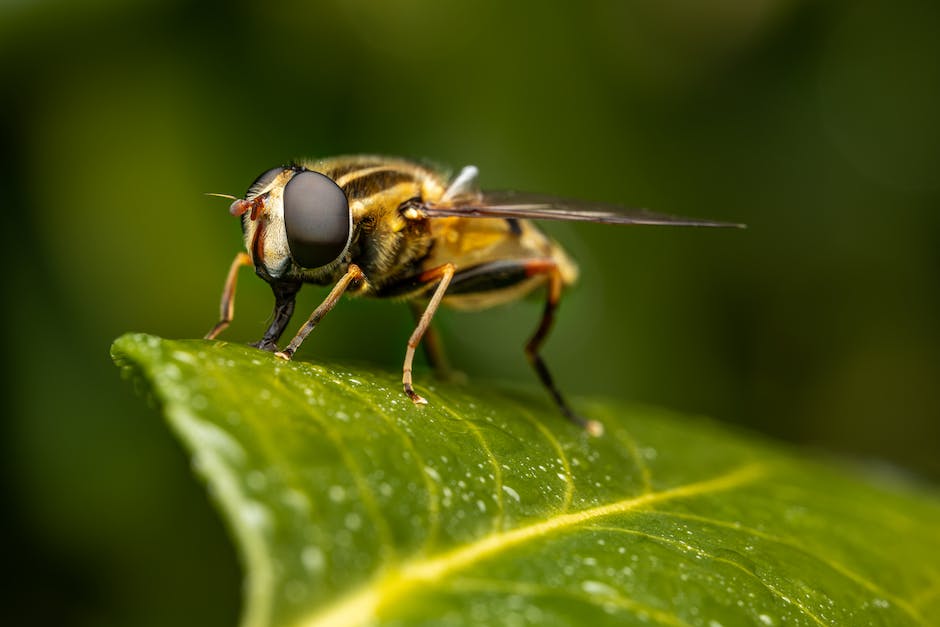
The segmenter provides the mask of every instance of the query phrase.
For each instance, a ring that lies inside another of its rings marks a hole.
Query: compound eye
[[[318,268],[328,265],[342,255],[348,247],[352,229],[352,217],[346,196],[333,180],[322,174],[311,171],[302,171],[293,176],[285,187],[283,194],[284,224],[291,256],[296,263],[305,268]]]
[[[266,171],[259,176],[249,187],[245,197],[246,200],[250,200],[257,196],[273,182],[275,178],[286,169],[283,167],[276,167]]]

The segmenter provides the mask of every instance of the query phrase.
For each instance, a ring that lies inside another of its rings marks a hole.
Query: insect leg
[[[220,318],[216,325],[203,337],[206,339],[215,339],[224,329],[228,327],[233,318],[234,310],[234,302],[238,271],[241,267],[253,265],[250,256],[244,252],[239,252],[232,262],[226,279],[220,305]]]
[[[455,376],[445,352],[443,346],[440,336],[434,324],[430,324],[421,343],[421,344],[428,362],[434,370],[438,378],[447,381],[452,380]],[[416,324],[419,323],[425,308],[418,302],[413,300],[408,303]]]
[[[598,436],[603,433],[603,425],[597,421],[587,420],[574,412],[561,394],[540,354],[540,350],[553,325],[555,312],[562,293],[562,277],[556,264],[550,260],[533,260],[524,263],[528,275],[546,274],[548,278],[548,292],[545,306],[539,326],[525,346],[525,353],[536,372],[540,380],[547,389],[564,416],[593,435]]]
[[[251,345],[264,351],[277,351],[276,343],[286,327],[294,311],[295,303],[295,297],[301,286],[301,283],[279,281],[270,283],[275,297],[275,304],[272,321],[261,339]]]
[[[403,376],[402,380],[405,393],[417,404],[426,404],[426,400],[416,393],[412,385],[412,365],[415,349],[426,331],[440,303],[455,272],[455,265],[448,263],[421,274],[421,278],[425,284],[431,284],[438,280],[437,286],[414,331],[408,341],[405,359],[403,366]]]
[[[318,323],[336,304],[351,282],[362,279],[364,275],[358,266],[351,264],[346,273],[336,284],[323,302],[317,307],[286,348],[282,351],[276,352],[276,356],[289,361],[297,349],[308,335]]]

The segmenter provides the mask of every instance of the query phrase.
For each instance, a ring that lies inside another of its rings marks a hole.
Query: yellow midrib
[[[572,513],[561,514],[540,522],[503,532],[492,534],[434,557],[413,560],[348,594],[335,603],[300,623],[300,627],[318,627],[360,625],[369,622],[381,607],[402,596],[417,587],[435,581],[513,547],[601,518],[626,512],[655,503],[727,490],[756,480],[765,474],[765,467],[753,463],[715,478],[658,492],[654,492]]]

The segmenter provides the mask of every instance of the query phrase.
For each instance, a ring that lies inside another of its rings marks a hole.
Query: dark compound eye
[[[283,167],[276,167],[266,171],[259,176],[249,187],[245,197],[246,200],[250,200],[260,194],[262,190],[268,187],[279,174],[286,169]]]
[[[333,180],[322,174],[311,171],[303,171],[296,174],[286,185],[283,194],[284,222],[290,253],[296,263],[305,268],[318,268],[328,265],[342,255],[348,247],[352,228],[352,219],[346,196]]]

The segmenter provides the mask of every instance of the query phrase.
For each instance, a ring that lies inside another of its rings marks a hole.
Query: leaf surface
[[[398,373],[281,360],[249,347],[206,341],[171,341],[138,334],[119,337],[111,350],[116,361],[149,389],[192,456],[235,537],[246,570],[245,627],[345,625],[724,625],[940,625],[940,507],[935,497],[898,484],[875,483],[703,419],[619,403],[579,400],[577,407],[606,426],[606,434],[594,439],[564,421],[541,395],[434,383],[419,374],[418,387],[431,404],[415,407],[402,393]]]

